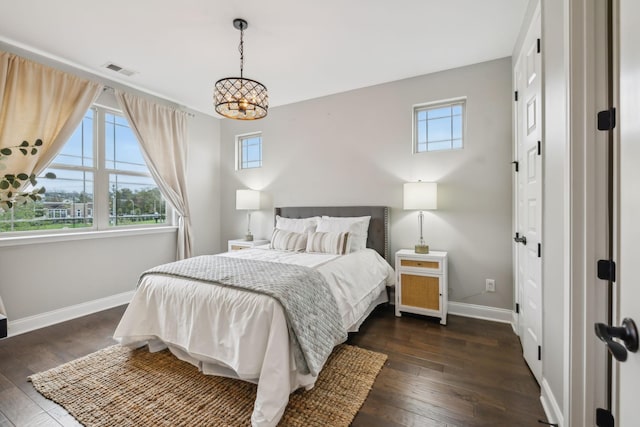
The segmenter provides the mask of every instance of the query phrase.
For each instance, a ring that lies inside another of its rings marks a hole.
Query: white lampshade
[[[260,191],[254,190],[244,189],[236,190],[236,210],[260,210]]]
[[[437,183],[419,181],[421,182],[405,183],[404,186],[404,199],[403,208],[406,210],[433,210],[437,209]]]

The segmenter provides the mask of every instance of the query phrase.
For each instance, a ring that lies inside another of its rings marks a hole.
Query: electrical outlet
[[[495,292],[495,280],[493,279],[486,279],[486,292]]]

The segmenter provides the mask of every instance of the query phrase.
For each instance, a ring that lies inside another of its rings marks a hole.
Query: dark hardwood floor
[[[436,319],[407,315],[396,319],[390,306],[374,312],[361,328],[361,332],[350,337],[349,343],[387,354],[389,358],[352,425],[356,427],[435,426],[539,426],[537,419],[545,419],[539,399],[540,389],[522,359],[520,345],[509,325],[449,315],[448,326],[440,326]],[[30,374],[48,369],[113,344],[112,334],[124,310],[123,306],[0,341],[0,426],[76,426],[80,425],[64,409],[40,395],[26,379]]]

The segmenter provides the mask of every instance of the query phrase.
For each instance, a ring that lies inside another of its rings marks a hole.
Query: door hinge
[[[517,101],[518,101],[518,91],[515,91],[514,94],[514,100]]]
[[[512,161],[511,163],[515,165],[515,172],[519,172],[519,162],[517,161]]]
[[[520,312],[520,307],[519,303],[516,303],[516,314],[519,314]]]
[[[537,142],[537,154],[540,155],[541,155],[541,142],[539,139]]]
[[[541,40],[539,37],[537,40],[537,53],[540,53],[541,51]]]
[[[597,265],[597,277],[602,280],[607,280],[612,282],[616,282],[616,263],[612,260],[598,260]]]
[[[596,413],[596,426],[601,427],[615,427],[615,421],[612,413],[608,410],[601,408],[597,408]]]
[[[597,113],[597,126],[598,130],[603,131],[608,131],[614,129],[616,125],[616,111],[614,107],[601,111]]]
[[[541,243],[538,243],[537,250],[537,257],[540,258],[541,258]]]
[[[541,346],[538,346],[538,360],[541,360]]]

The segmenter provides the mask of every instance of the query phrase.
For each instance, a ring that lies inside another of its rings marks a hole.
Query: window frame
[[[165,201],[166,208],[165,223],[155,224],[110,225],[109,198],[109,175],[123,175],[154,178],[150,173],[107,168],[106,151],[106,115],[111,114],[126,118],[121,110],[94,102],[88,110],[93,110],[93,122],[92,141],[93,157],[91,166],[66,164],[53,162],[47,166],[43,174],[50,169],[55,169],[76,172],[88,172],[93,174],[93,199],[91,208],[93,221],[92,225],[88,227],[10,231],[0,232],[0,247],[8,245],[73,240],[75,236],[80,239],[121,235],[142,234],[171,231],[177,229],[175,212],[169,203]],[[38,180],[44,177],[40,176]]]
[[[235,148],[236,158],[235,167],[236,171],[258,169],[262,168],[263,164],[263,136],[261,131],[249,132],[251,133],[240,134],[235,136]],[[260,141],[260,166],[243,167],[243,149],[242,145],[243,141],[250,139],[255,137],[259,137]]]
[[[460,97],[434,101],[413,105],[412,110],[412,153],[417,154],[455,151],[464,149],[466,136],[467,106],[467,96],[463,97]],[[418,116],[419,112],[432,110],[455,105],[461,105],[462,109],[461,116],[461,135],[460,139],[461,143],[460,147],[453,147],[453,137],[449,140],[451,144],[450,148],[429,150],[429,139],[427,137],[425,150],[419,151],[418,130],[419,121]]]

